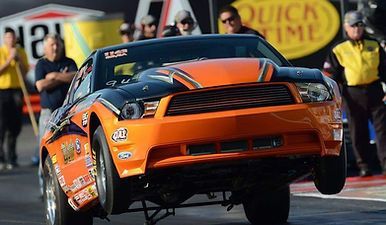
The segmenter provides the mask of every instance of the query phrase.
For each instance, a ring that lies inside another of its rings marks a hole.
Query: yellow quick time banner
[[[257,30],[264,35],[269,42],[276,48],[288,59],[294,59],[304,57],[317,51],[331,42],[336,35],[340,27],[340,18],[336,8],[328,0],[237,0],[232,5],[236,7],[239,11],[243,24]],[[223,27],[219,20],[219,27],[220,33],[224,33]]]

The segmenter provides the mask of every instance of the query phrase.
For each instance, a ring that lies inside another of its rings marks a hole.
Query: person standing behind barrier
[[[186,10],[182,10],[178,11],[175,17],[175,23],[177,28],[178,28],[180,35],[184,36],[187,35],[192,35],[192,31],[196,28],[196,23],[193,18],[190,12]]]
[[[181,36],[192,35],[192,31],[196,28],[196,23],[188,10],[179,10],[175,16],[175,20],[173,24],[169,25],[167,25],[163,28],[162,37],[179,36]]]
[[[24,50],[16,45],[16,32],[11,28],[6,27],[3,38],[4,42],[0,49],[0,170],[11,169],[18,166],[16,150],[16,140],[21,131],[22,125],[22,115],[23,97],[18,73],[20,72],[23,78],[28,71],[29,66],[27,56]],[[5,139],[7,152],[4,155],[3,143]]]
[[[369,176],[373,174],[369,166],[369,140],[368,119],[372,119],[376,133],[376,144],[378,152],[378,156],[384,174],[386,174],[386,113],[385,106],[382,100],[384,93],[382,89],[381,82],[386,80],[386,61],[385,53],[377,41],[368,38],[364,36],[364,26],[363,15],[358,11],[350,11],[345,14],[344,21],[344,28],[347,34],[348,38],[334,46],[327,58],[324,64],[324,71],[331,75],[332,78],[341,84],[341,88],[343,100],[343,105],[348,117],[348,124],[354,152],[358,166],[360,170],[359,176]]]
[[[265,38],[262,34],[257,31],[253,29],[243,25],[238,10],[234,7],[230,5],[225,5],[219,12],[219,18],[223,25],[225,29],[227,34],[253,34],[258,36],[262,38]]]
[[[59,35],[53,34],[47,34],[44,38],[43,42],[44,56],[40,59],[38,61],[35,67],[35,85],[40,95],[40,100],[41,110],[39,120],[39,136],[38,143],[40,143],[40,138],[44,135],[45,127],[53,111],[62,105],[68,90],[71,81],[77,70],[77,66],[73,59],[66,57],[64,53],[64,45],[62,40]]]
[[[121,36],[122,42],[122,43],[126,43],[134,41],[134,34],[136,29],[135,28],[134,24],[129,23],[125,22],[120,25],[119,32]]]
[[[141,33],[137,39],[135,40],[144,40],[149,39],[156,38],[156,30],[157,32],[156,20],[154,16],[150,15],[145,15],[141,20]]]

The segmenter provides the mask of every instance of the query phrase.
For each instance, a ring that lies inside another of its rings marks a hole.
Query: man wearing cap
[[[222,8],[219,12],[219,18],[222,23],[223,24],[227,34],[253,34],[258,36],[262,38],[264,38],[264,36],[257,31],[242,24],[241,18],[236,8],[230,5],[226,5],[226,6]]]
[[[134,24],[129,23],[125,22],[126,23],[122,23],[119,29],[119,32],[121,36],[122,42],[122,43],[126,43],[134,41],[134,36],[135,28]]]
[[[344,21],[344,29],[347,35],[347,39],[343,40],[333,47],[324,64],[324,71],[340,84],[343,98],[343,105],[348,117],[348,122],[352,144],[357,163],[360,170],[360,176],[369,176],[373,174],[369,166],[369,140],[368,119],[372,119],[376,134],[376,142],[379,160],[384,174],[386,174],[386,109],[382,100],[384,93],[381,85],[381,81],[386,82],[386,60],[385,53],[377,41],[364,36],[364,26],[363,15],[358,11],[350,11],[345,14]]]
[[[141,20],[141,33],[137,39],[138,40],[144,40],[154,38],[156,37],[156,31],[157,29],[156,24],[156,20],[154,16],[150,15],[145,15]]]
[[[178,11],[175,17],[175,20],[176,26],[178,29],[181,35],[191,35],[196,26],[194,25],[196,24],[190,12],[186,10],[181,10],[179,11]]]

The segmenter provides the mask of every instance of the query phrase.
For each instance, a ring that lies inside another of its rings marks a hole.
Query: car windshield
[[[224,36],[221,38],[204,38],[174,39],[177,41],[170,41],[150,42],[145,45],[134,45],[127,48],[117,48],[116,50],[103,52],[102,66],[101,71],[104,73],[99,75],[105,76],[104,79],[99,79],[101,88],[108,86],[113,86],[129,82],[132,77],[139,72],[149,68],[172,65],[174,64],[192,61],[209,59],[230,58],[268,58],[275,62],[278,66],[287,66],[290,64],[285,59],[262,39],[252,36],[228,37]]]

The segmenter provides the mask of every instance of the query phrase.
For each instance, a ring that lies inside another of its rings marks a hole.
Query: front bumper
[[[133,120],[119,120],[113,116],[106,116],[111,120],[103,120],[103,125],[114,163],[121,178],[144,174],[147,169],[168,168],[195,164],[270,157],[283,157],[314,154],[322,156],[329,155],[339,155],[342,140],[334,140],[334,130],[342,130],[342,124],[334,119],[334,113],[338,109],[334,101],[320,103],[288,105],[246,109],[178,116],[156,116],[152,118]],[[279,146],[268,148],[253,148],[254,140],[267,138],[278,137],[283,141]],[[246,142],[246,148],[239,151],[222,152],[221,147],[223,143],[236,142]],[[210,154],[203,154],[193,155],[189,154],[189,147],[196,146],[215,146],[215,150]],[[127,129],[127,138],[122,141],[114,141],[111,134],[122,128]],[[122,159],[122,154],[131,156]]]

